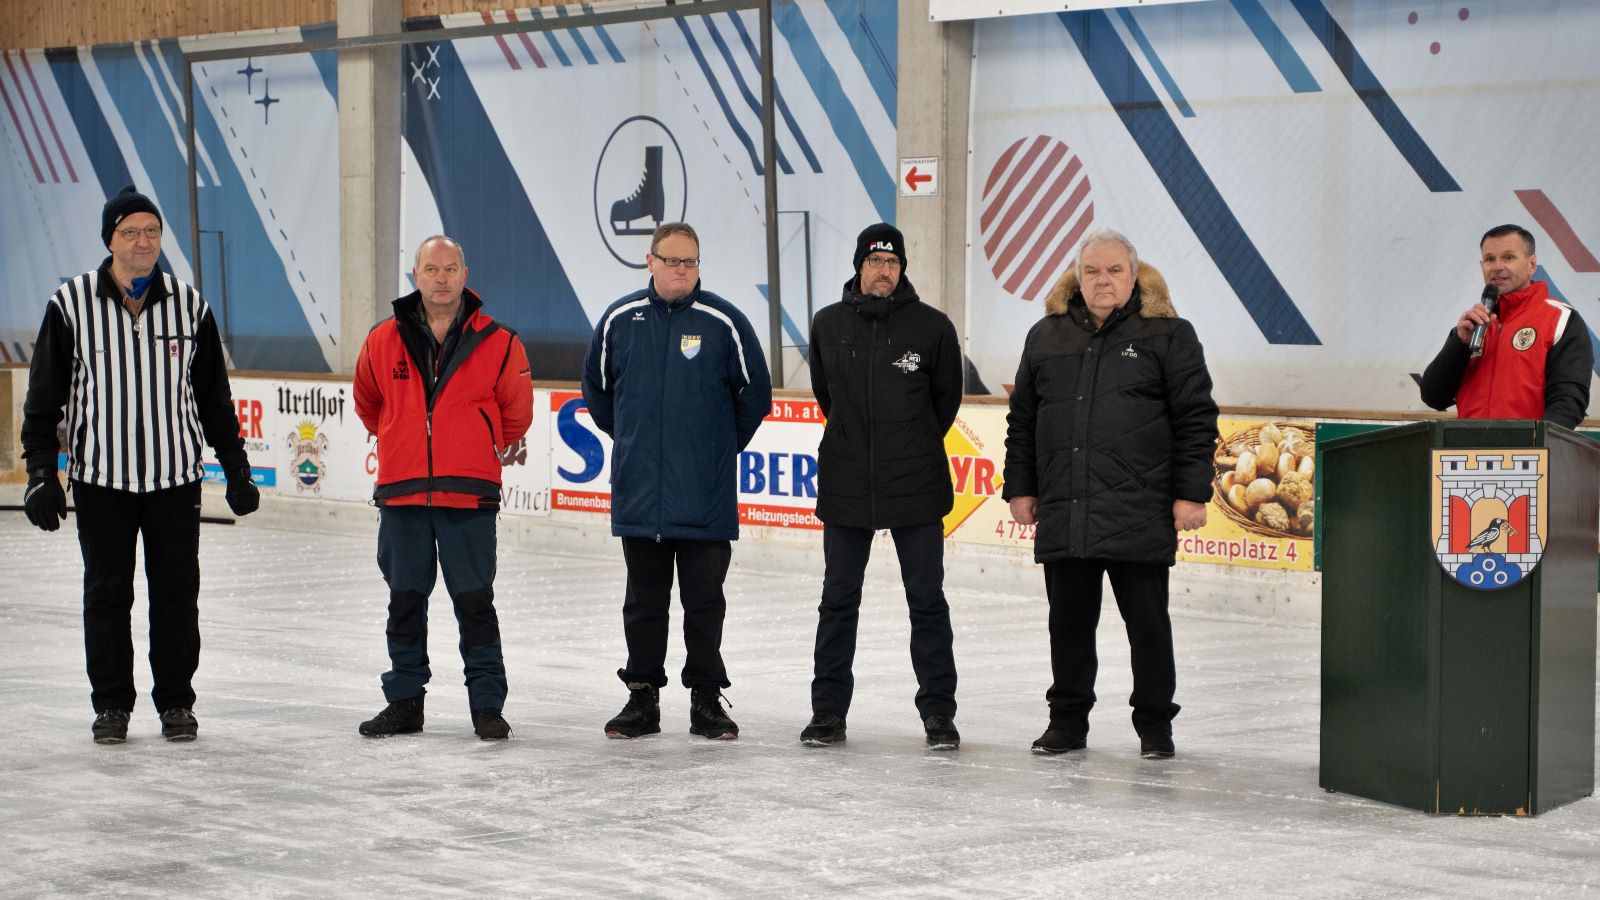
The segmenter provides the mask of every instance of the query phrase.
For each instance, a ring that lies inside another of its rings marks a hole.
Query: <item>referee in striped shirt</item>
[[[136,543],[142,535],[149,594],[151,693],[167,741],[193,741],[197,732],[192,681],[200,657],[198,556],[203,439],[213,447],[227,479],[227,503],[237,516],[255,511],[259,502],[234,410],[218,330],[208,306],[193,288],[157,268],[163,224],[155,203],[129,185],[105,204],[101,235],[111,254],[98,268],[66,281],[50,298],[35,348],[24,410],[22,441],[28,476],[24,507],[31,523],[46,531],[57,531],[67,509],[57,470],[63,414],[67,475],[76,499],[78,537],[84,563],[85,655],[96,717],[91,730],[96,743],[123,743],[135,697],[131,619]]]

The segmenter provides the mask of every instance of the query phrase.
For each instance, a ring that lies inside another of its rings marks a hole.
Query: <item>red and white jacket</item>
[[[501,452],[524,436],[533,420],[531,374],[525,350],[515,331],[484,314],[477,294],[463,291],[464,310],[442,344],[436,345],[418,317],[421,296],[418,291],[394,301],[395,315],[373,328],[363,345],[354,374],[355,411],[376,439],[379,465],[374,498],[377,505],[421,505],[463,508],[496,509],[500,503]]]
[[[1546,283],[1533,280],[1525,289],[1501,295],[1496,313],[1486,332],[1482,357],[1474,359],[1452,329],[1443,347],[1422,376],[1422,400],[1440,411],[1454,404],[1460,418],[1545,419],[1573,428],[1586,416],[1594,355],[1587,326],[1573,308],[1549,295]]]

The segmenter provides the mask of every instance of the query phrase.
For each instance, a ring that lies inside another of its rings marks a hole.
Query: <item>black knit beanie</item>
[[[901,232],[893,226],[886,223],[878,223],[863,230],[858,237],[853,262],[853,270],[859,274],[864,259],[870,254],[878,251],[892,253],[899,258],[902,275],[907,267],[904,238]]]
[[[156,216],[157,220],[161,222],[161,215],[155,204],[146,196],[138,192],[133,185],[129,184],[107,201],[103,209],[102,218],[102,236],[104,244],[109,248],[112,236],[119,223],[129,215],[140,212],[147,212]]]

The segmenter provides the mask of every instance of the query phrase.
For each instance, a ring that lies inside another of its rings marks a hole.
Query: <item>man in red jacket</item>
[[[474,730],[482,740],[505,740],[512,732],[502,713],[507,686],[492,588],[496,557],[495,521],[501,494],[501,450],[523,437],[532,422],[532,385],[527,355],[515,332],[482,312],[482,299],[464,288],[468,272],[460,244],[443,235],[427,238],[418,249],[413,274],[417,290],[393,302],[394,315],[370,331],[357,362],[354,385],[356,412],[377,440],[379,467],[374,499],[381,512],[377,559],[390,590],[386,640],[392,667],[381,679],[388,707],[360,726],[360,734],[379,737],[422,731],[425,687],[431,676],[426,648],[428,599],[435,582],[436,567],[442,570],[460,628],[460,642]]]
[[[1485,284],[1498,291],[1498,304],[1494,311],[1478,303],[1463,312],[1441,350],[1423,373],[1421,399],[1433,409],[1443,410],[1455,404],[1459,418],[1545,419],[1573,429],[1584,418],[1589,399],[1593,354],[1588,328],[1574,308],[1551,296],[1545,282],[1531,280],[1538,267],[1533,234],[1518,225],[1502,225],[1488,231],[1480,241],[1480,264]],[[1481,356],[1473,357],[1470,347],[1473,331],[1481,324],[1486,327]]]

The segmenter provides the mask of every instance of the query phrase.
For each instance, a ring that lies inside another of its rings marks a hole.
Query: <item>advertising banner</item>
[[[509,514],[543,516],[550,516],[551,423],[549,390],[534,390],[532,424],[525,436],[502,451],[502,511]]]
[[[1216,471],[1205,527],[1179,535],[1178,559],[1184,561],[1303,571],[1313,571],[1315,440],[1315,424],[1304,422],[1274,422],[1222,418],[1218,423],[1221,441],[1213,457]]]
[[[261,488],[276,489],[279,484],[276,441],[278,434],[278,422],[276,398],[272,382],[262,379],[231,378],[230,382],[231,392],[239,424],[239,433],[251,464],[253,481]],[[225,484],[225,478],[212,448],[207,443],[203,447],[204,481],[212,483]]]
[[[304,498],[366,502],[371,499],[377,471],[375,442],[355,413],[350,384],[330,381],[273,381],[270,395],[277,422],[273,442],[277,449],[280,495]]]

